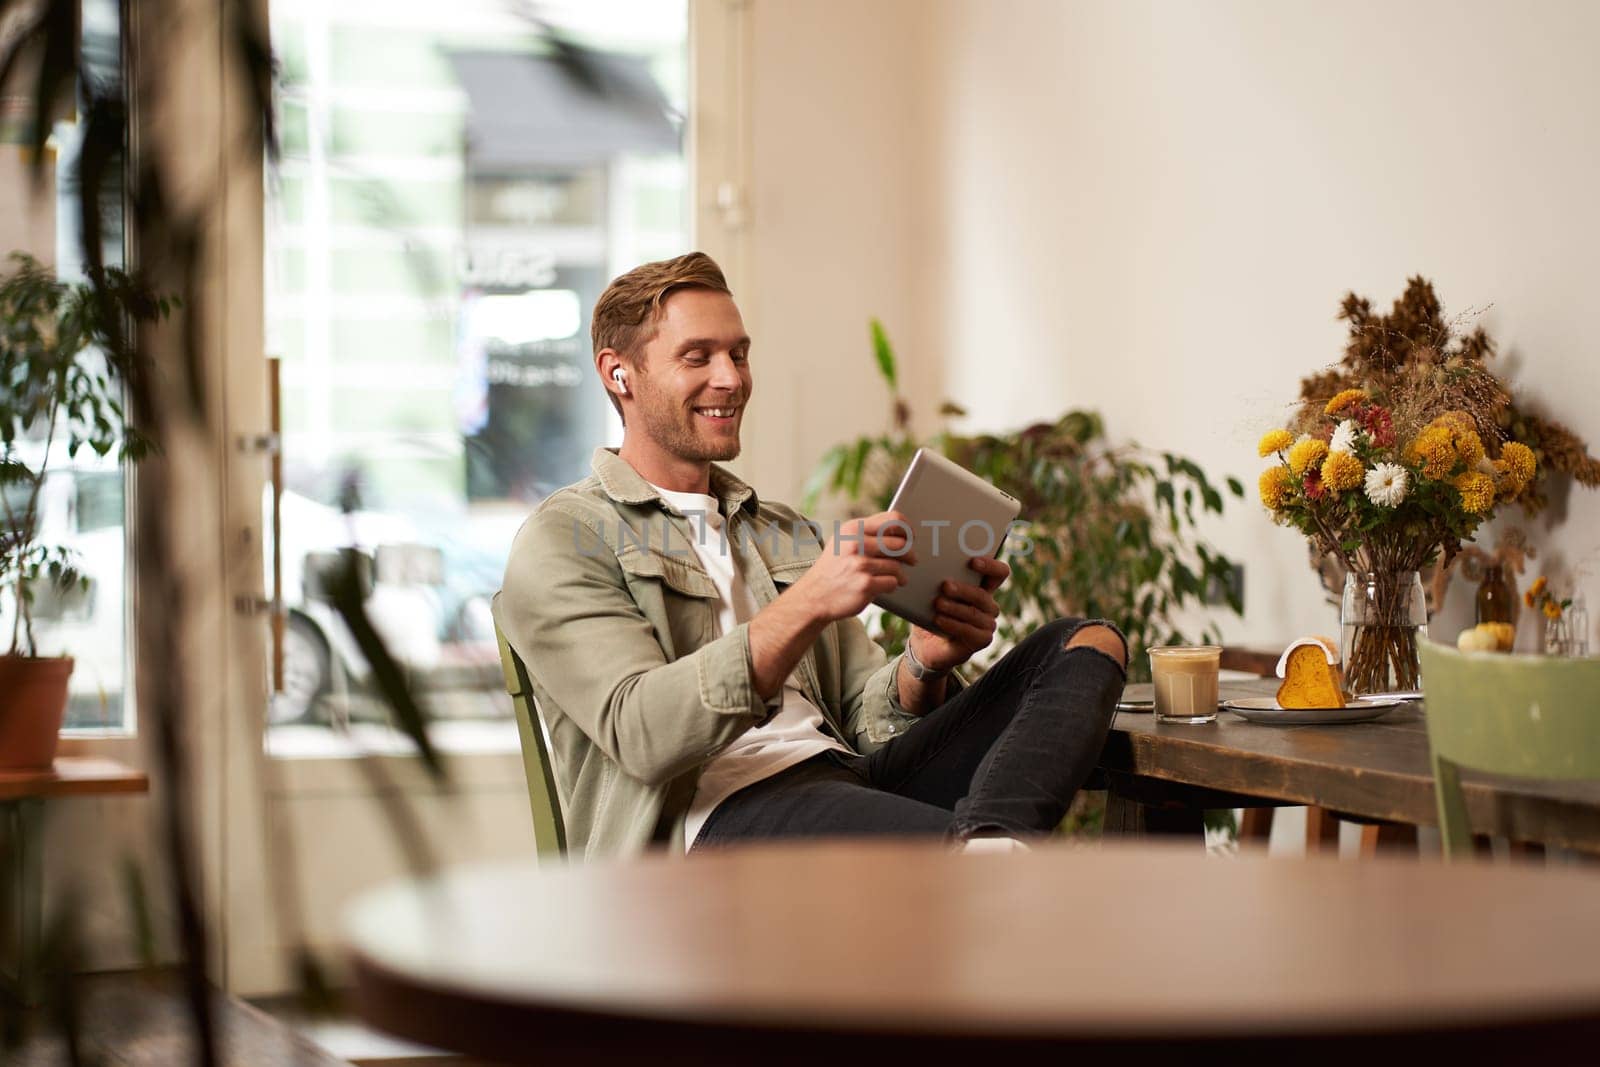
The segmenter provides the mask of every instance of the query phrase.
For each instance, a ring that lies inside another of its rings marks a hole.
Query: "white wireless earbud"
[[[628,395],[628,388],[625,374],[622,368],[615,368],[612,373],[612,377],[619,387],[619,392],[623,395]]]

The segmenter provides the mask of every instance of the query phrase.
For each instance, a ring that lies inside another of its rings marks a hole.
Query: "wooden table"
[[[1224,710],[1214,724],[1192,726],[1156,724],[1151,713],[1118,712],[1100,764],[1114,796],[1123,802],[1108,809],[1108,829],[1136,829],[1142,820],[1157,821],[1163,811],[1234,807],[1273,804],[1313,805],[1357,817],[1418,825],[1438,825],[1425,721],[1421,704],[1410,704],[1375,722],[1343,725],[1274,726],[1252,723]],[[1465,776],[1462,786],[1474,832],[1600,853],[1600,782],[1546,782]],[[1222,698],[1275,693],[1276,681],[1223,682]],[[1129,800],[1143,808],[1135,817],[1126,814]]]
[[[1050,844],[1028,853],[957,855],[934,843],[834,843],[733,848],[688,859],[660,854],[632,862],[476,869],[372,892],[352,907],[347,928],[359,1012],[368,1023],[412,1040],[513,1063],[830,1063],[917,1062],[916,1057],[988,1056],[976,1062],[1053,1062],[1069,1047],[1146,1052],[1156,1048],[1293,1055],[1296,1063],[1364,1051],[1533,1055],[1600,1041],[1600,877],[1587,869],[1338,860],[1210,859],[1176,843]]]
[[[18,908],[15,930],[6,930],[5,937],[14,940],[15,959],[11,982],[25,1000],[32,997],[40,945],[43,888],[42,857],[43,842],[42,823],[44,802],[52,798],[144,793],[149,789],[147,775],[111,759],[92,757],[58,757],[49,771],[0,771],[0,829],[11,852],[6,871],[14,883],[8,887]]]

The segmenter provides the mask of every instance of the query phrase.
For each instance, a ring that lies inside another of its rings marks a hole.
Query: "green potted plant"
[[[1231,477],[1219,488],[1194,461],[1180,455],[1109,442],[1099,413],[1074,409],[1058,419],[1007,433],[967,436],[942,433],[925,442],[1020,500],[1028,545],[1007,555],[1013,577],[995,595],[1002,611],[994,650],[1009,646],[1042,621],[1068,615],[1113,620],[1130,640],[1130,680],[1149,680],[1148,647],[1221,639],[1215,624],[1202,620],[1198,636],[1185,631],[1194,609],[1218,601],[1235,614],[1243,612],[1233,562],[1198,536],[1198,517],[1223,511],[1224,492],[1242,498],[1244,486]],[[806,489],[804,508],[811,513],[826,493],[855,511],[886,508],[919,443],[910,430],[910,412],[898,390],[895,354],[880,322],[872,320],[875,363],[891,394],[891,432],[836,445],[824,454]],[[899,650],[910,629],[901,619],[885,615],[880,641],[892,652]],[[964,414],[958,405],[946,401],[941,416]]]
[[[0,622],[6,627],[6,653],[0,656],[0,769],[47,769],[53,760],[73,663],[71,656],[40,656],[33,610],[40,593],[66,594],[84,582],[68,547],[48,543],[42,525],[42,494],[52,467],[88,449],[103,457],[116,449],[121,459],[136,460],[148,450],[147,439],[124,423],[121,394],[127,370],[107,340],[130,320],[151,318],[166,311],[166,304],[139,291],[122,272],[107,270],[102,276],[79,282],[63,281],[33,257],[18,252],[10,257],[15,269],[0,281]]]

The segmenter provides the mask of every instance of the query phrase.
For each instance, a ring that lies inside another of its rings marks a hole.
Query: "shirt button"
[[[887,730],[888,733],[893,734],[897,731],[897,726],[892,723],[888,725]]]

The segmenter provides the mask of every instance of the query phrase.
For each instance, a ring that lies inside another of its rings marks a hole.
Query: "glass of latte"
[[[1154,715],[1157,723],[1198,724],[1209,723],[1216,719],[1219,699],[1218,684],[1221,647],[1212,645],[1159,647],[1150,649],[1154,695]]]

